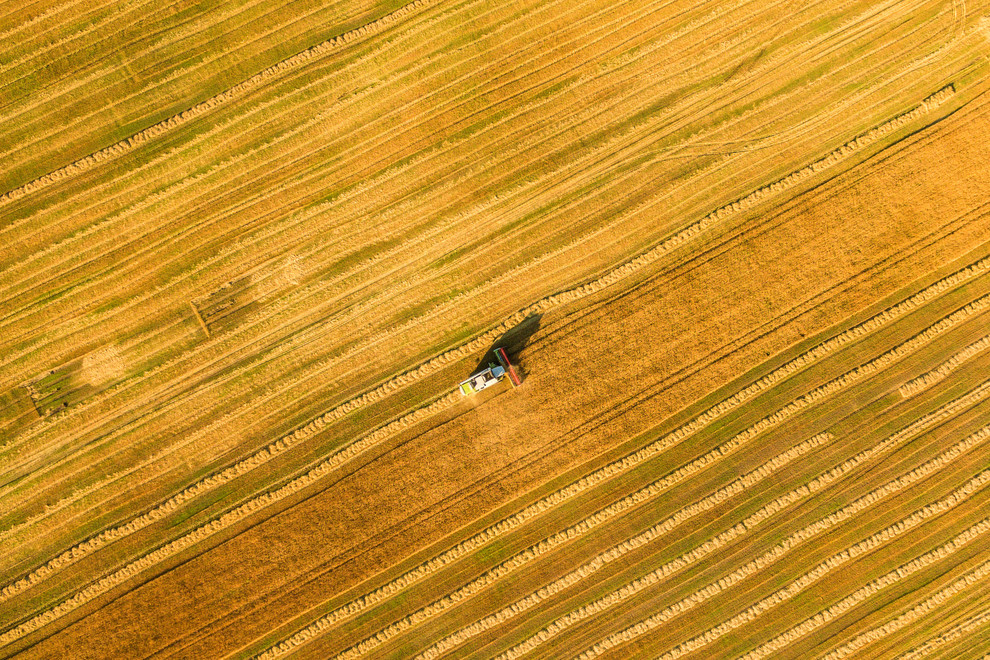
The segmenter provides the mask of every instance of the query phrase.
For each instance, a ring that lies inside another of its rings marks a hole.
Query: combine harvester
[[[460,384],[459,388],[463,396],[469,396],[495,384],[504,379],[507,374],[514,386],[518,386],[522,383],[508,358],[504,347],[498,347],[493,351],[500,365],[489,363],[489,367],[474,374]]]

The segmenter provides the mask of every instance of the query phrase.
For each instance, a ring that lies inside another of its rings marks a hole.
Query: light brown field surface
[[[655,2],[431,0],[372,2],[105,2],[0,2],[0,629],[0,657],[47,658],[817,658],[984,657],[990,630],[990,397],[990,16],[987,4],[969,1]],[[525,378],[464,399],[455,389],[497,345],[505,345]]]

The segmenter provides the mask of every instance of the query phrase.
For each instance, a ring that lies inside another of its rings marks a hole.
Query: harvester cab
[[[489,363],[487,368],[474,374],[460,384],[459,389],[464,397],[478,392],[499,382],[508,376],[514,386],[519,386],[521,382],[503,347],[497,347],[493,353],[500,364]]]

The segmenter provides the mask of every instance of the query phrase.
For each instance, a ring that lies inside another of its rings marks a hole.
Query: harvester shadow
[[[499,364],[493,350],[499,347],[504,348],[522,383],[526,380],[526,372],[521,368],[517,358],[539,328],[542,316],[538,313],[529,316],[519,324],[501,335],[488,347],[475,368],[470,372],[474,374],[487,368],[492,364]]]

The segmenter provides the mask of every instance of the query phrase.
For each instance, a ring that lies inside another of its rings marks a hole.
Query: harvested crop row
[[[630,598],[629,589],[641,590],[726,545],[747,532],[750,525],[757,524],[783,509],[817,492],[866,462],[888,453],[911,438],[931,428],[978,401],[967,402],[971,394],[958,399],[923,417],[869,449],[859,453],[800,487],[772,502],[742,523],[718,535],[681,558],[669,563],[608,596],[574,612],[554,624],[568,627],[578,620],[584,619],[613,604],[617,597]],[[928,476],[990,437],[990,427],[985,427],[921,466],[890,481],[835,512],[796,532],[765,556],[771,560],[776,553],[784,553],[869,508],[875,504]],[[617,645],[631,640],[662,624],[671,616],[679,613],[680,609],[669,608],[667,614],[659,613],[602,640],[586,652],[593,657]],[[534,648],[543,641],[538,634],[518,646],[522,649]],[[505,657],[517,657],[519,652],[510,651]],[[982,387],[990,389],[990,380]]]
[[[984,258],[936,282],[859,324],[821,343],[702,413],[696,418],[642,449],[599,469],[529,505],[517,513],[498,522],[377,589],[340,607],[311,624],[297,635],[304,635],[303,641],[335,624],[393,596],[462,557],[492,542],[497,538],[558,507],[582,493],[630,470],[687,439],[743,404],[797,372],[813,365],[847,344],[865,337],[941,295],[984,273],[990,266],[990,258]],[[962,318],[957,317],[953,324]]]
[[[414,1],[371,23],[323,42],[276,64],[219,94],[179,114],[162,121],[119,142],[0,195],[0,204],[14,200],[58,182],[86,171],[105,161],[115,158],[204,114],[236,99],[290,70],[321,56],[345,44],[382,31],[409,14],[429,6],[433,0],[414,0]]]
[[[674,660],[709,645],[730,632],[758,618],[767,611],[792,599],[836,569],[859,557],[875,551],[932,518],[938,517],[963,503],[990,483],[990,470],[982,472],[946,497],[920,508],[907,517],[855,544],[831,556],[793,582],[769,595],[723,623],[677,646],[659,657],[663,660]],[[952,554],[990,531],[990,517],[971,527],[948,543],[879,578],[828,610],[826,615],[818,615],[744,656],[744,660],[755,660],[782,648],[796,639],[808,634],[839,614],[885,587],[923,568]],[[666,610],[659,615],[668,620],[739,581],[757,572],[776,560],[782,546],[778,546],[768,553]],[[580,660],[587,660],[599,654],[597,645],[579,656]]]
[[[453,391],[430,404],[373,432],[361,440],[326,459],[302,475],[293,479],[279,488],[254,497],[230,511],[130,563],[79,592],[69,599],[15,627],[0,634],[0,646],[8,644],[74,610],[156,564],[256,513],[260,510],[313,484],[351,458],[348,448],[360,447],[365,440],[370,444],[377,444],[383,436],[393,435],[409,425],[453,405],[461,397],[457,391]]]
[[[468,343],[441,355],[357,398],[340,405],[292,434],[273,443],[241,462],[186,489],[144,516],[148,520],[134,527],[136,520],[117,529],[131,529],[127,534],[145,526],[189,499],[229,481],[280,454],[290,447],[320,431],[327,424],[441,368],[452,361],[474,353],[534,313],[543,313],[554,307],[589,295],[628,276],[659,258],[664,252],[665,243],[615,269],[598,280],[544,299],[517,313],[497,327]],[[35,573],[0,591],[0,599],[7,598],[51,574],[56,566],[63,566],[124,535],[110,530],[65,552]],[[990,266],[990,259],[984,259],[917,294],[903,303],[901,308],[904,312],[912,306],[912,301],[925,299],[926,292],[940,291],[949,280],[960,277],[964,280]],[[912,116],[945,100],[955,91],[948,87],[928,99],[914,110],[881,126],[896,124],[903,117]],[[959,316],[945,319],[946,329],[986,304],[989,299],[985,297],[971,308],[958,311]],[[920,345],[945,329],[929,328],[927,338],[917,338]],[[675,245],[688,239],[678,234],[667,241]],[[771,186],[742,199],[759,198],[759,192],[772,190]],[[843,150],[839,150],[816,163],[823,163]],[[717,218],[722,208],[707,217]],[[363,447],[368,448],[369,444],[362,439]],[[861,137],[848,144],[858,144]],[[895,354],[885,360],[896,359]],[[851,339],[852,334],[842,333]]]
[[[971,637],[973,633],[990,624],[990,610],[984,610],[940,634],[926,641],[919,646],[900,656],[896,660],[917,660],[937,651],[944,646],[965,637]]]
[[[990,561],[987,561],[918,604],[887,623],[861,634],[834,650],[823,656],[821,660],[839,660],[849,656],[918,620],[931,615],[955,595],[978,584],[985,583],[985,578],[990,575]],[[990,621],[990,617],[985,613],[956,626],[939,639],[950,641],[964,632],[970,632]]]
[[[766,505],[737,525],[717,535],[691,551],[648,574],[558,619],[535,634],[498,656],[498,660],[512,660],[523,656],[583,620],[597,615],[678,572],[752,531],[777,513],[821,491],[865,463],[884,455],[942,420],[924,420],[926,424],[913,425],[852,457]],[[775,561],[798,545],[929,476],[974,448],[990,439],[990,427],[985,427],[951,447],[937,457],[866,494],[842,509],[798,532],[762,558],[761,568],[769,561]],[[586,568],[594,566],[597,559],[477,624],[488,628],[578,582],[592,572]],[[631,639],[700,603],[708,596],[685,599],[637,625],[608,637],[594,647],[596,653]],[[422,659],[434,658],[468,638],[469,627],[437,643],[418,657]],[[751,574],[752,570],[740,570],[717,584],[721,590]],[[629,544],[638,545],[641,537],[649,534],[651,529],[607,551],[611,553]]]
[[[947,543],[932,551],[924,554],[871,582],[835,604],[752,651],[742,656],[740,660],[757,660],[767,657],[819,628],[888,587],[937,562],[951,555],[978,539],[990,529],[990,517],[972,526]],[[985,577],[990,574],[990,562],[986,562],[952,585],[955,593],[972,585],[985,581]],[[663,656],[664,660],[669,660],[667,656]]]
[[[900,394],[906,398],[926,389],[943,380],[954,370],[983,351],[990,347],[990,335],[987,335],[961,350],[933,369],[918,377],[907,382],[899,388]]]
[[[452,594],[409,617],[409,623],[402,622],[403,629],[410,627],[475,593],[481,588],[551,551],[562,544],[584,535],[615,517],[650,500],[683,478],[675,473],[654,482],[602,509],[572,526],[547,538],[488,571],[481,577]],[[654,529],[658,536],[666,533],[695,516],[759,483],[777,471],[813,449],[826,445],[834,439],[830,433],[822,433],[793,447],[696,503],[683,508]],[[327,630],[330,626],[353,616],[362,610],[345,606],[326,616],[284,641],[259,654],[257,658],[272,658],[284,655]],[[363,597],[362,607],[367,608],[390,597],[376,593]]]
[[[626,505],[600,511],[578,524],[521,553],[469,584],[378,632],[341,655],[342,659],[356,657],[382,644],[397,635],[473,595],[482,588],[563,543],[631,507],[642,497],[654,497],[672,486],[734,454],[766,431],[779,425],[810,406],[815,405],[865,378],[872,376],[929,343],[939,335],[990,305],[990,293],[938,321],[921,333],[868,362],[843,374],[799,397],[699,458],[619,502]],[[610,550],[601,561],[591,562],[538,593],[539,597],[526,599],[458,632],[437,645],[437,651],[422,657],[431,658],[529,608],[537,601],[548,597],[595,572],[608,563],[659,535],[659,528],[653,528],[629,543]]]
[[[341,653],[338,657],[344,659],[360,657],[397,636],[460,603],[531,562],[536,561],[560,546],[583,536],[629,510],[649,501],[690,475],[711,464],[711,454],[690,465],[648,485],[571,526],[518,553],[457,590],[392,624]],[[629,552],[668,533],[691,518],[752,487],[812,449],[823,446],[835,438],[829,433],[821,433],[792,448],[698,502],[682,509],[669,518],[626,543],[610,550],[568,576],[582,579]],[[520,602],[462,631],[455,638],[445,639],[436,652],[419,656],[431,658],[498,623],[502,622],[536,604],[535,600]],[[541,598],[549,597],[570,584],[563,577],[560,584],[555,583],[537,592]],[[261,654],[259,658],[277,657],[286,653],[288,644],[281,643]],[[315,637],[309,627],[291,640],[303,638],[307,641]]]

